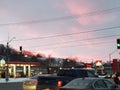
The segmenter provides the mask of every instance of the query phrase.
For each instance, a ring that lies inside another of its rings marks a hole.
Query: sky
[[[44,56],[48,56],[60,58],[66,58],[70,57],[73,58],[77,58],[78,61],[89,62],[98,60],[102,60],[104,62],[114,59],[119,59],[120,57],[120,50],[117,50],[116,43],[116,39],[120,37],[120,0],[0,0],[0,43],[6,45],[8,41],[9,42],[9,46],[19,51],[19,47],[22,46],[23,50],[26,50],[31,52],[35,54],[40,53],[46,55]]]

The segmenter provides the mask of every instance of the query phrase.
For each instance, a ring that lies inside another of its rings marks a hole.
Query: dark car
[[[41,75],[37,75],[29,79],[24,81],[23,84],[23,90],[59,90],[57,89],[63,85],[65,84],[63,83],[67,83],[72,80],[72,77],[69,77],[57,76],[53,74],[43,74]]]
[[[87,77],[95,78],[96,76],[93,69],[83,69],[77,68],[73,69],[67,68],[66,69],[62,69],[57,72],[57,74],[45,74],[37,75],[28,80],[25,80],[23,83],[23,90],[32,90],[30,89],[35,90],[57,90],[61,87],[65,85],[71,81],[72,80],[76,78],[80,78]]]
[[[59,89],[60,90],[116,90],[117,86],[111,81],[106,79],[100,78],[79,78],[75,79],[71,81]]]
[[[57,76],[67,76],[76,78],[89,77],[97,77],[99,76],[95,74],[95,70],[94,69],[80,68],[75,68],[73,69],[69,68],[65,68],[67,69],[62,69],[57,72]]]

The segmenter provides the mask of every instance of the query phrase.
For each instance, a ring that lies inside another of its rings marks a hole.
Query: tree
[[[6,50],[5,46],[2,44],[0,44],[0,55],[4,55]]]
[[[62,67],[67,68],[76,67],[77,63],[76,60],[68,58],[64,59],[63,62]]]

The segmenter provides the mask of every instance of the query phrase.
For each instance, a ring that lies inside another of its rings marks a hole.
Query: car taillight
[[[57,83],[58,87],[61,87],[62,85],[62,81],[58,81]]]
[[[37,85],[38,85],[38,80],[35,80],[34,84]]]

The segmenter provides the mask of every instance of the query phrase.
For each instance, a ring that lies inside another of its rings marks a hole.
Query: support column
[[[31,69],[29,64],[28,69],[28,76],[30,79],[31,75]]]
[[[16,78],[16,67],[17,66],[13,65],[13,77]]]
[[[24,64],[23,69],[23,73],[26,77],[26,66]]]

